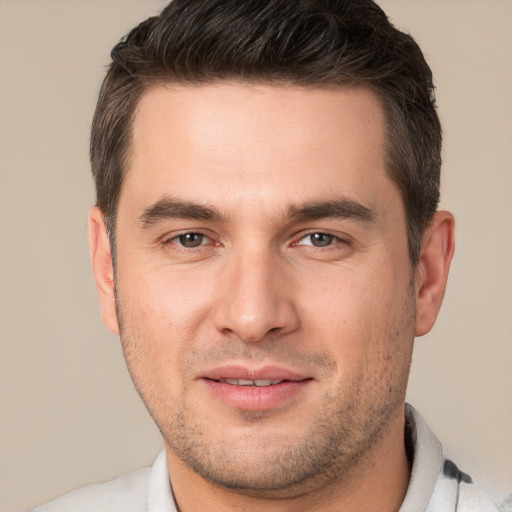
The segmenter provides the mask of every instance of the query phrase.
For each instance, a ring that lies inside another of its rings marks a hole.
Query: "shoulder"
[[[405,441],[412,465],[410,483],[400,512],[416,512],[420,510],[427,512],[512,512],[504,508],[500,509],[491,499],[488,493],[467,474],[460,470],[454,462],[444,457],[441,445],[418,412],[407,404],[406,413],[406,420]]]
[[[107,482],[88,486],[69,493],[43,505],[37,507],[30,512],[81,512],[96,512],[100,510],[104,512],[114,511],[133,512],[142,512],[146,509],[147,489],[151,468],[146,468],[122,475],[114,480]]]
[[[454,509],[458,512],[499,512],[499,507],[493,501],[485,489],[473,481],[469,475],[460,470],[454,462],[446,458],[443,463],[442,470],[439,476],[438,483],[436,487],[437,494],[442,498],[440,501],[453,499],[454,503]]]
[[[475,483],[462,481],[459,485],[458,508],[458,512],[471,512],[475,511],[482,512],[505,512],[510,509],[501,507],[506,507],[505,503],[500,507],[493,501],[485,489]]]

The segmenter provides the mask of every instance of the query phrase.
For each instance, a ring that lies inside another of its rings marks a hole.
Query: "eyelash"
[[[350,241],[346,239],[325,231],[313,231],[303,235],[291,244],[292,246],[303,246],[320,249],[328,249],[340,243],[343,244],[350,245]],[[167,246],[171,244],[176,245],[179,250],[186,251],[195,249],[199,249],[209,244],[208,241],[213,242],[213,245],[219,246],[221,243],[215,243],[212,238],[206,234],[199,231],[188,231],[176,235],[163,241],[163,245]],[[183,244],[182,237],[189,237],[194,236],[201,237],[201,242],[197,245],[187,246]],[[312,238],[315,236],[327,237],[328,241],[326,245],[315,245]],[[309,239],[311,243],[302,243],[305,239]]]
[[[331,233],[322,231],[316,231],[305,234],[299,240],[291,245],[298,246],[296,245],[309,246],[315,248],[329,248],[339,243],[346,244],[350,245],[348,240],[345,239]],[[316,235],[319,235],[323,237],[327,237],[330,241],[325,245],[314,245],[312,237]],[[311,243],[307,244],[301,243],[301,242],[309,237]]]
[[[329,247],[335,243],[341,241],[341,239],[335,235],[321,231],[314,231],[316,232],[309,233],[303,236],[296,242],[292,245],[307,245],[313,247]],[[321,244],[326,240],[316,240],[320,245],[315,245],[313,237],[315,236],[325,238],[327,238],[326,245]],[[300,243],[309,238],[310,243],[308,244]]]
[[[204,233],[197,231],[188,231],[173,236],[163,241],[163,245],[167,246],[171,244],[175,244],[180,250],[186,251],[194,249],[198,249],[207,245],[204,241],[205,239],[213,242],[212,238]],[[188,247],[182,243],[181,238],[193,235],[194,235],[202,238],[200,245],[192,246]],[[215,246],[220,244],[214,243]]]

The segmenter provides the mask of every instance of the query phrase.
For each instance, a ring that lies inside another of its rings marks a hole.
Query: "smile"
[[[225,366],[209,370],[202,375],[198,379],[206,388],[209,398],[223,403],[231,408],[249,411],[260,411],[291,406],[300,395],[306,391],[314,381],[312,377],[282,368],[276,367],[269,367],[257,369],[237,366]]]
[[[221,379],[216,382],[219,382],[237,386],[247,386],[264,387],[279,384],[285,381],[281,380],[277,380],[263,379],[258,380],[238,379]]]

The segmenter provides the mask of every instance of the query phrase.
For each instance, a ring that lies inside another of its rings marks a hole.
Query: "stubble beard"
[[[415,314],[410,292],[401,319],[388,327],[380,345],[389,349],[382,354],[383,359],[396,359],[396,365],[383,365],[389,372],[371,376],[372,383],[368,383],[363,375],[351,382],[343,382],[335,388],[325,393],[307,427],[298,434],[288,435],[284,424],[281,431],[265,437],[265,423],[269,415],[264,412],[240,411],[239,417],[247,432],[228,437],[213,425],[201,420],[189,398],[187,386],[183,387],[178,401],[169,401],[144,375],[144,355],[140,349],[145,343],[143,335],[134,328],[127,329],[123,321],[122,308],[118,300],[117,306],[123,351],[134,385],[161,432],[167,446],[182,463],[205,480],[219,487],[255,497],[272,498],[294,497],[328,485],[335,481],[349,483],[371,454],[372,448],[384,436],[390,421],[403,406],[411,359],[412,341],[400,345],[392,338],[411,338],[411,323]],[[285,346],[277,339],[250,349],[242,342],[233,342],[226,348],[203,354],[204,359],[238,357],[261,360],[272,357],[277,361],[308,363],[308,357],[289,346]],[[309,356],[315,365],[322,361],[324,371],[335,377],[338,366],[327,353]],[[264,430],[260,436],[253,433],[256,429]]]
[[[299,434],[287,436],[285,423],[281,434],[264,436],[253,432],[227,439],[221,434],[212,437],[207,425],[201,425],[194,421],[185,400],[177,414],[166,423],[159,422],[159,427],[167,445],[178,459],[193,471],[207,481],[217,486],[251,496],[263,498],[291,498],[328,486],[334,482],[348,484],[359,476],[358,469],[363,465],[385,430],[389,421],[403,403],[403,399],[393,400],[366,410],[360,408],[360,398],[355,383],[349,400],[327,395],[316,411],[309,426]],[[245,412],[240,414],[240,419],[249,429],[265,422],[265,414]]]

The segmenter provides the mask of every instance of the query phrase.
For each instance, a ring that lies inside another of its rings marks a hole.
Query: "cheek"
[[[305,289],[302,307],[302,317],[307,339],[314,340],[318,347],[328,350],[336,359],[341,369],[346,373],[363,372],[376,360],[389,359],[389,353],[398,333],[404,330],[404,323],[410,322],[406,317],[406,311],[410,310],[408,288],[408,284],[402,272],[384,271],[384,264],[380,269],[358,268],[332,269],[328,278],[315,280],[315,287],[310,283]]]
[[[159,375],[167,375],[175,371],[197,339],[207,336],[202,330],[206,324],[205,319],[209,314],[212,295],[212,280],[203,276],[172,272],[172,269],[163,267],[158,269],[152,268],[150,272],[136,272],[120,267],[118,281],[118,302],[121,315],[122,337],[127,350],[136,355],[137,360],[144,360],[143,364]]]
[[[375,307],[380,301],[376,295],[372,280],[356,269],[346,268],[337,268],[327,272],[325,276],[319,276],[315,279],[304,283],[301,308],[307,324],[314,330],[318,329],[327,334],[326,338],[335,341],[336,346],[348,337],[352,337],[368,329],[379,309]],[[363,343],[364,337],[358,336]]]

